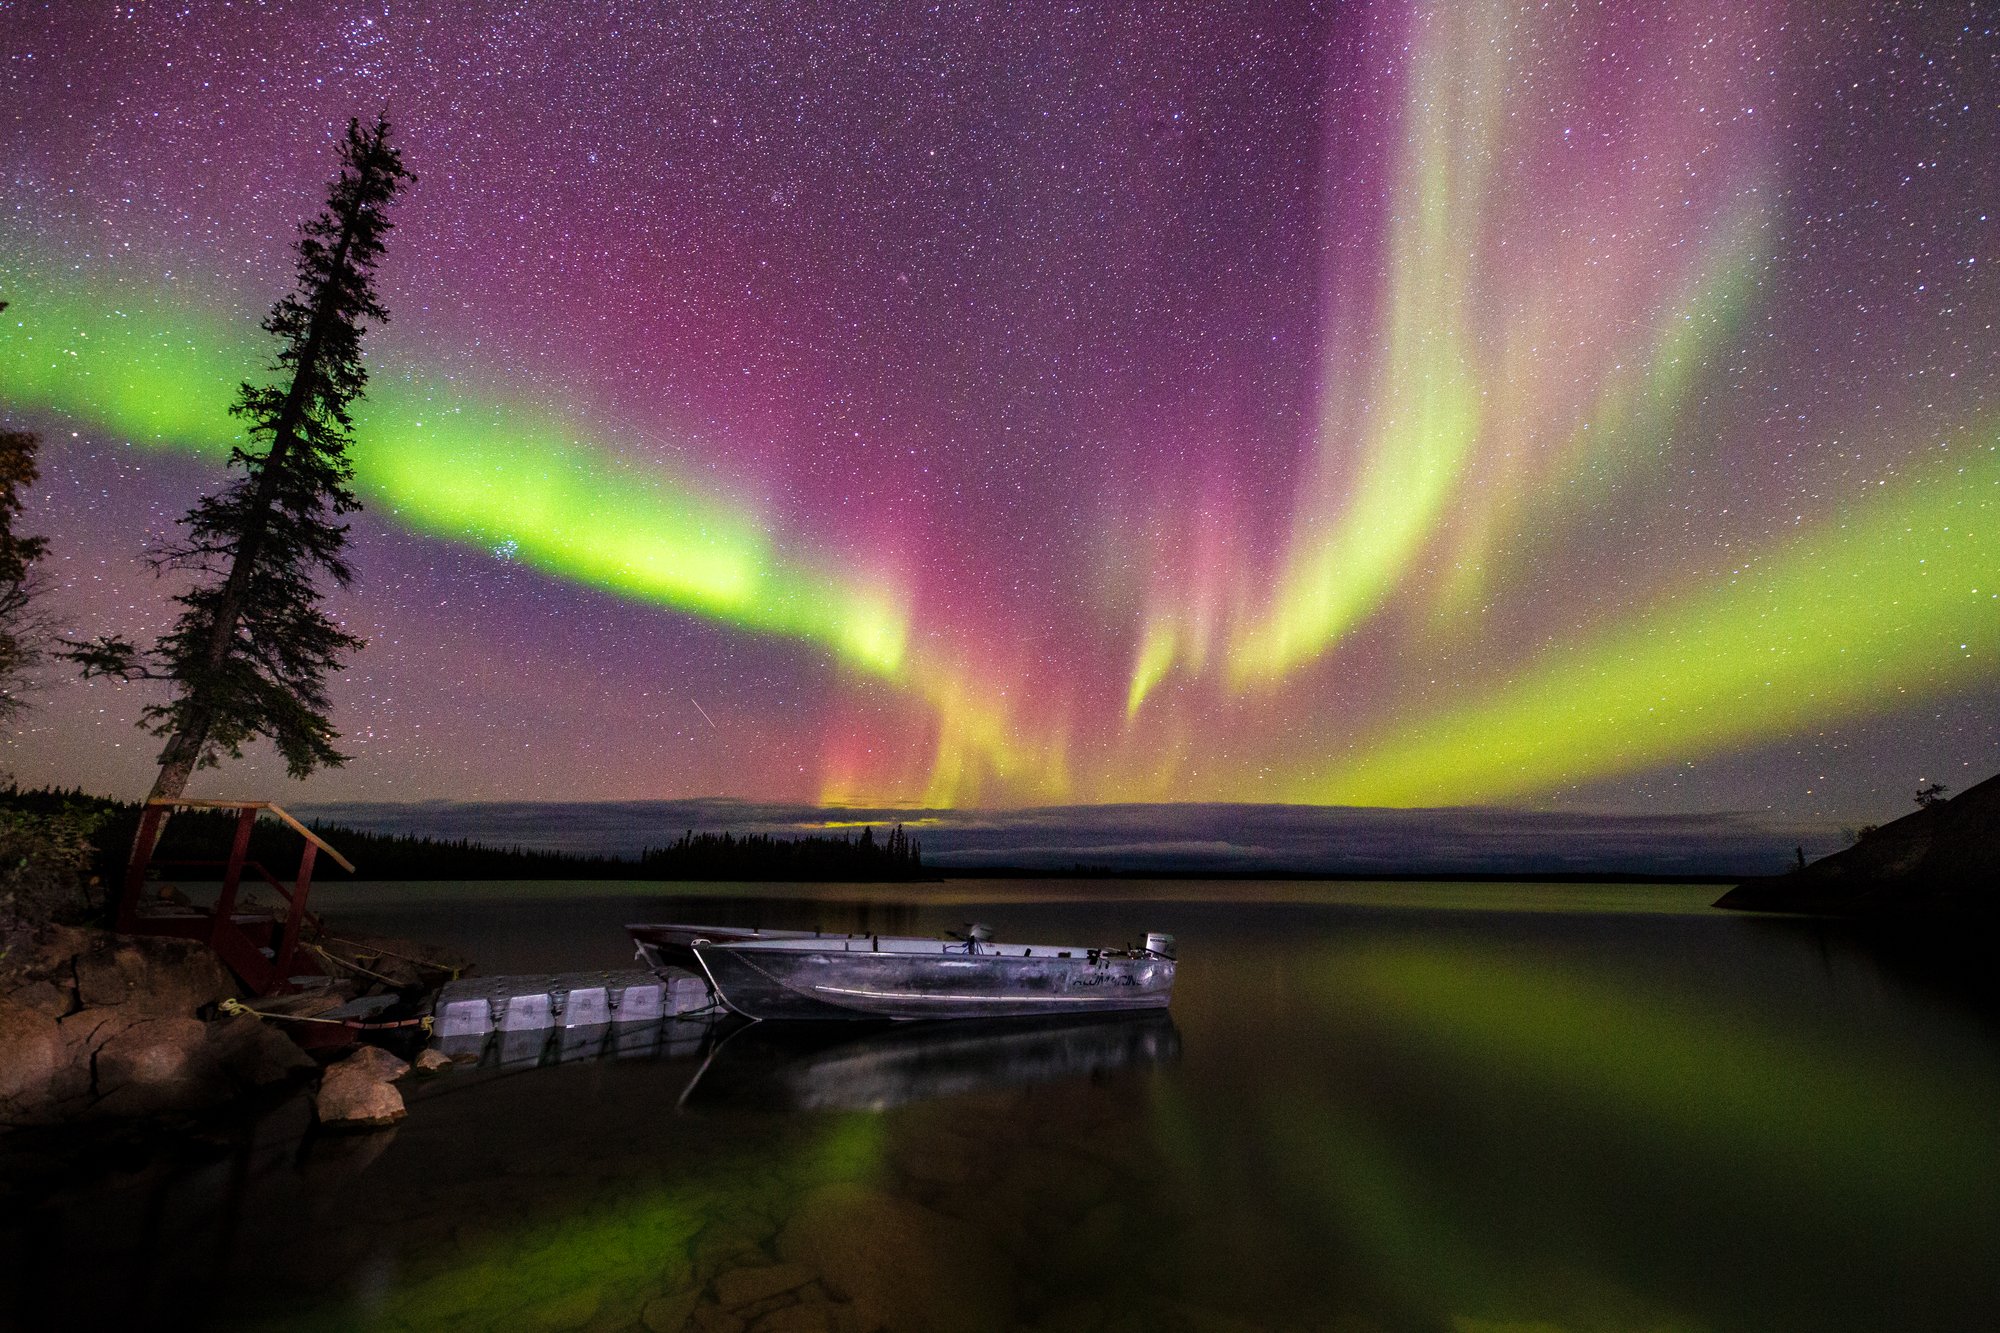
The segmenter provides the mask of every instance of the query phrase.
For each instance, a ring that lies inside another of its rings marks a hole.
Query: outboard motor
[[[1176,943],[1173,934],[1158,932],[1150,932],[1146,935],[1144,948],[1147,953],[1170,960],[1176,959]]]
[[[982,944],[991,941],[994,933],[991,927],[983,923],[967,923],[966,931],[962,935],[957,932],[945,932],[952,938],[962,940],[967,954],[980,954]]]

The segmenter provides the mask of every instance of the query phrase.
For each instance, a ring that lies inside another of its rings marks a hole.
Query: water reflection
[[[442,1038],[435,1044],[459,1066],[491,1073],[516,1073],[552,1065],[599,1061],[700,1061],[677,1101],[683,1108],[773,1111],[881,1111],[915,1102],[1104,1075],[1121,1069],[1169,1064],[1180,1058],[1180,1035],[1167,1013],[1150,1013],[1041,1020],[999,1020],[940,1023],[759,1023],[722,1013],[633,1024],[605,1024]]]
[[[926,1100],[1101,1075],[1124,1068],[1173,1063],[1180,1055],[1179,1033],[1166,1013],[1040,1021],[1004,1020],[927,1024],[865,1025],[846,1023],[753,1024],[726,1034],[682,1096],[686,1107],[801,1111],[880,1110]]]
[[[412,1115],[394,1134],[359,1144],[272,1123],[236,1158],[67,1189],[31,1210],[0,1210],[0,1324],[96,1326],[143,1311],[201,1309],[221,1323],[278,1328],[921,1329],[1342,1329],[1355,1333],[1988,1330],[2000,1296],[2000,1146],[1991,1132],[2000,1076],[1991,1014],[1928,983],[1938,951],[1883,957],[1838,936],[1705,912],[1698,892],[1681,912],[1527,911],[1530,891],[1502,885],[1486,909],[1240,900],[1224,885],[1211,901],[1089,899],[1004,909],[926,904],[903,933],[944,929],[976,915],[1028,934],[1112,938],[1135,916],[1184,940],[1172,1023],[793,1030],[688,1023],[533,1034],[520,1048],[479,1044],[480,1069],[405,1084]],[[538,908],[543,953],[523,956],[519,971],[620,963],[560,953],[562,939],[617,942],[631,903],[551,897]],[[778,923],[845,928],[857,913],[842,903],[822,922],[802,908]]]

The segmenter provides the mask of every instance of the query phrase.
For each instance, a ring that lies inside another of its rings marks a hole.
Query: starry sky
[[[45,606],[66,633],[157,633],[173,590],[140,557],[221,474],[234,386],[271,354],[255,322],[287,283],[293,230],[323,195],[339,127],[386,105],[413,170],[379,282],[393,322],[368,336],[372,389],[357,422],[356,585],[333,604],[368,645],[333,691],[350,765],[294,785],[265,751],[197,785],[316,801],[694,799],[952,808],[1193,801],[1675,812],[1746,810],[1811,821],[1894,816],[1923,779],[1964,787],[2000,765],[2000,16],[1990,5],[1684,0],[1675,3],[949,4],[75,3],[0,3],[0,404],[45,452],[26,527],[50,535]],[[4,760],[20,779],[136,793],[157,747],[132,724],[156,686],[74,682],[50,670]]]

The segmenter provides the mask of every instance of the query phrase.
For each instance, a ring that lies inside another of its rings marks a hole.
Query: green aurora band
[[[1911,705],[1990,678],[2000,647],[2000,431],[1988,428],[1941,464],[1798,534],[1713,586],[1695,588],[1579,643],[1562,644],[1497,688],[1461,691],[1452,703],[1377,737],[1336,768],[1300,777],[1289,794],[1300,801],[1400,806],[1503,801],[1589,778],[1632,773],[1688,757],[1805,730],[1887,702]]]
[[[358,490],[410,531],[506,553],[534,568],[631,598],[700,614],[749,630],[791,636],[826,645],[844,666],[893,678],[903,665],[907,616],[884,594],[780,553],[754,517],[578,440],[578,432],[539,408],[501,399],[478,401],[403,373],[377,371],[357,412],[352,457]],[[259,374],[268,349],[237,326],[163,294],[25,282],[9,289],[17,327],[0,348],[0,392],[12,403],[61,413],[150,448],[178,448],[220,461],[242,436],[228,409],[240,379]]]
[[[1806,522],[1722,576],[1697,575],[1647,609],[1555,646],[1506,674],[1452,678],[1328,760],[1299,764],[1280,792],[1300,802],[1405,806],[1529,800],[1570,783],[1633,773],[1943,696],[1989,679],[2000,645],[2000,432],[1990,422],[1957,434],[1949,452],[1830,515]],[[579,439],[583,433],[534,405],[447,389],[411,373],[378,370],[356,430],[353,458],[362,495],[408,531],[504,554],[557,577],[738,627],[823,645],[844,668],[911,690],[963,726],[981,720],[974,750],[993,759],[1044,751],[1059,741],[1009,722],[975,686],[912,656],[906,606],[865,579],[783,551],[749,508],[717,499]],[[150,449],[179,449],[218,463],[240,435],[227,411],[239,379],[262,365],[258,335],[169,287],[53,280],[45,272],[8,290],[16,326],[0,348],[0,392],[11,405],[60,414]],[[1126,800],[1137,782],[1127,752],[1079,776],[1076,797]],[[1145,640],[1149,665],[1123,703],[1129,728],[1150,684],[1171,668],[1175,645]],[[963,793],[933,773],[931,804],[957,804]],[[1674,395],[1649,382],[1640,403]]]

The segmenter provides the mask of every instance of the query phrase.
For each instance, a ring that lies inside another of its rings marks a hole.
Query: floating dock
[[[620,970],[460,979],[443,986],[434,1005],[434,1044],[453,1058],[515,1066],[596,1058],[606,1055],[645,1058],[676,1054],[677,1045],[697,1046],[707,1024],[680,1021],[714,1013],[715,1004],[706,981],[689,973],[664,979],[650,971]]]

